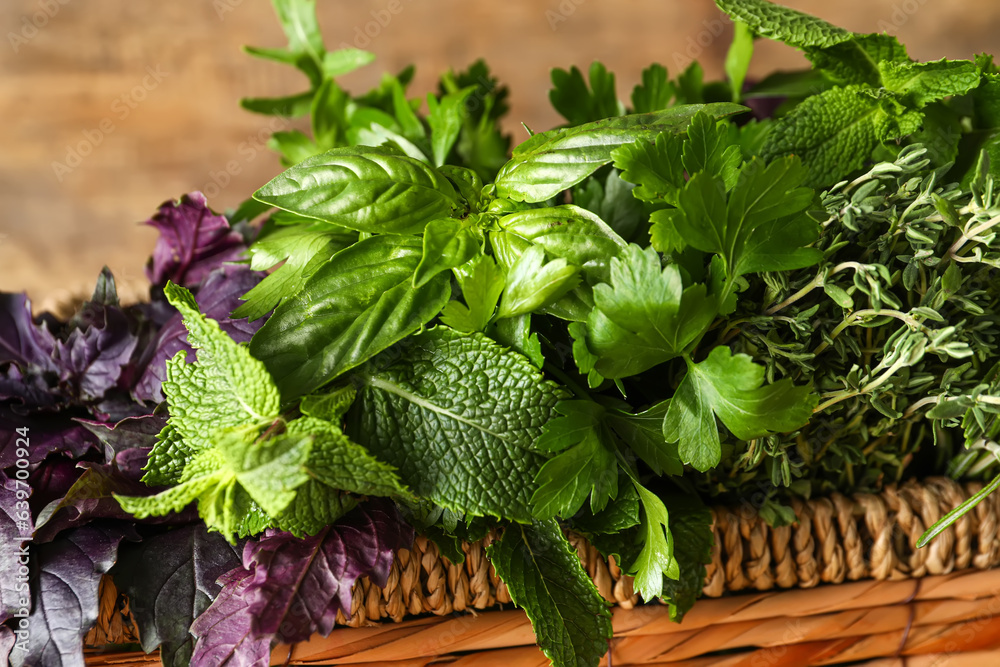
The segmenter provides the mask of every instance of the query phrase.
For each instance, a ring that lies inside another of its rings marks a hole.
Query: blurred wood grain
[[[297,92],[304,84],[293,71],[243,55],[240,45],[279,46],[285,43],[269,3],[264,0],[184,0],[158,3],[121,0],[4,0],[0,7],[0,119],[0,291],[28,290],[39,307],[88,290],[102,265],[111,266],[125,295],[137,299],[146,291],[142,267],[156,234],[140,224],[162,201],[196,189],[209,190],[216,210],[233,206],[279,171],[278,161],[262,146],[270,132],[269,119],[241,111],[238,98]],[[483,56],[512,91],[509,130],[522,138],[519,121],[541,130],[559,122],[547,102],[549,68],[601,60],[617,73],[619,93],[624,99],[648,63],[662,61],[673,73],[697,56],[711,76],[718,76],[731,30],[710,0],[507,0],[503,2],[462,2],[458,0],[397,0],[398,13],[387,11],[391,0],[318,0],[327,45],[354,44],[377,53],[376,64],[343,79],[351,91],[374,85],[382,71],[397,71],[413,61],[419,67],[412,94],[428,92],[443,69],[463,67]],[[836,3],[813,0],[786,0],[788,4],[857,31],[886,31],[898,35],[917,59],[969,57],[977,52],[1000,52],[1000,4],[992,0],[846,0]],[[761,42],[752,69],[758,74],[802,64],[800,54],[779,45]]]

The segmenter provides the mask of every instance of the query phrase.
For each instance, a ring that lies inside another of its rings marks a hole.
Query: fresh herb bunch
[[[646,602],[660,596],[679,621],[700,593],[713,540],[706,500],[762,494],[761,513],[775,525],[795,520],[785,502],[792,495],[877,488],[911,473],[983,478],[997,474],[1000,356],[996,348],[1000,207],[995,190],[1000,75],[990,59],[913,63],[893,36],[855,34],[763,0],[716,0],[735,21],[725,81],[705,83],[696,63],[672,80],[663,66],[650,66],[624,105],[606,68],[555,70],[550,100],[568,123],[514,146],[500,128],[507,94],[482,63],[442,77],[437,93],[409,98],[410,68],[361,96],[347,93],[335,78],[373,60],[366,51],[325,51],[312,0],[273,0],[289,46],[247,52],[301,69],[310,88],[289,98],[243,100],[251,112],[310,117],[311,136],[298,130],[274,134],[271,144],[288,168],[223,221],[195,197],[164,207],[155,223],[165,236],[150,265],[153,301],[121,322],[108,280],[57,343],[21,301],[9,301],[0,332],[17,354],[0,357],[0,418],[55,411],[66,428],[96,432],[105,452],[55,433],[32,472],[38,478],[65,473],[66,455],[86,465],[44,500],[33,495],[33,538],[47,542],[38,567],[69,580],[85,627],[96,612],[97,580],[109,569],[130,597],[147,651],[162,643],[165,664],[264,664],[274,643],[329,633],[358,576],[384,582],[394,552],[420,531],[454,562],[462,561],[461,541],[493,536],[488,556],[516,602],[532,618],[540,646],[556,665],[596,665],[612,636],[609,611],[563,534],[576,530],[630,573]],[[801,47],[814,67],[746,85],[747,67],[758,35]],[[26,660],[78,655],[80,646],[57,635],[34,641]],[[198,590],[191,614],[166,615],[163,601]],[[929,531],[927,540],[1000,484],[1000,478]],[[31,599],[35,617],[62,603],[52,589]],[[90,373],[62,371],[69,358],[92,358]],[[86,568],[67,559],[69,541],[89,558]],[[248,265],[229,265],[250,238]],[[4,388],[30,378],[26,394]],[[2,590],[5,619],[17,610]],[[243,223],[266,218],[255,235]],[[60,352],[72,344],[91,356]]]

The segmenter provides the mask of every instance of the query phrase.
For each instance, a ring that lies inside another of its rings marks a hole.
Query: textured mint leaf
[[[148,653],[159,647],[161,660],[165,667],[182,667],[189,664],[195,642],[189,630],[194,619],[207,609],[222,588],[215,580],[241,564],[241,548],[228,544],[220,535],[206,532],[202,525],[187,525],[148,537],[138,544],[124,546],[112,571],[116,587],[128,595],[130,608],[137,625],[143,649]]]
[[[288,423],[287,432],[290,436],[311,436],[313,440],[309,457],[304,465],[310,478],[336,490],[347,491],[362,495],[381,496],[405,496],[409,494],[392,467],[376,459],[362,447],[354,442],[334,423],[312,417],[302,417]]]
[[[714,539],[711,512],[697,496],[688,494],[673,494],[665,498],[665,504],[670,506],[669,527],[673,540],[673,555],[679,567],[679,577],[675,579],[668,577],[663,580],[664,589],[661,596],[669,602],[671,620],[681,622],[685,614],[691,609],[703,590],[706,574],[705,566],[711,562]]]
[[[678,442],[682,460],[703,472],[717,465],[721,457],[720,437],[716,417],[740,440],[748,440],[777,432],[792,431],[807,423],[818,400],[810,386],[796,386],[788,379],[764,385],[765,369],[745,354],[732,355],[728,347],[714,347],[705,360],[697,364],[689,363],[687,373],[672,397],[663,425],[665,438],[670,442]]]
[[[203,316],[189,291],[169,283],[164,291],[171,304],[183,314],[189,342],[197,351],[197,362],[189,365],[185,360],[186,354],[183,350],[169,361],[164,389],[170,409],[169,424],[179,433],[189,447],[200,450],[211,444],[206,438],[212,430],[252,423],[268,423],[278,416],[280,408],[280,397],[263,364],[221,330],[218,323]]]
[[[502,538],[488,547],[487,553],[498,575],[505,583],[515,604],[525,610],[532,624],[539,646],[555,667],[595,667],[606,652],[612,635],[611,618],[605,602],[582,567],[576,553],[566,540],[554,519],[527,526],[512,524],[507,527]]]
[[[632,113],[646,113],[665,109],[670,103],[676,92],[673,83],[669,81],[668,73],[665,67],[659,64],[654,64],[642,71],[641,82],[634,87],[631,96],[633,107]]]
[[[717,313],[714,297],[707,295],[705,285],[695,285],[684,289],[679,266],[672,265],[662,268],[659,255],[652,249],[631,245],[622,257],[612,260],[610,284],[601,284],[594,288],[595,307],[587,320],[586,347],[597,359],[592,368],[606,378],[620,378],[635,375],[680,355],[686,347],[701,336]]]
[[[884,87],[896,93],[904,96],[915,106],[922,107],[929,103],[953,96],[963,94],[977,87],[980,82],[980,72],[972,61],[943,59],[938,61],[917,63],[907,62],[881,62],[879,65]]]
[[[570,264],[562,257],[546,262],[544,249],[538,245],[531,245],[518,258],[508,272],[504,290],[497,315],[498,319],[514,317],[531,313],[553,303],[579,284],[579,267]]]
[[[609,442],[609,436],[602,421],[604,410],[592,401],[567,401],[557,405],[556,410],[561,416],[551,419],[543,428],[543,434],[535,443],[539,450],[559,453],[544,464],[535,479],[537,487],[531,499],[535,519],[545,519],[557,516],[568,518],[577,513],[589,495],[591,512],[602,511],[618,491],[618,471],[613,442]]]
[[[301,292],[284,301],[251,341],[250,352],[265,364],[286,400],[311,392],[413,333],[440,312],[451,294],[448,274],[438,274],[420,288],[412,288],[412,276],[422,256],[421,239],[380,235],[362,241],[339,253],[312,276]]]
[[[447,303],[441,313],[441,322],[459,331],[466,332],[478,332],[484,330],[492,318],[498,301],[504,289],[506,277],[503,268],[499,267],[492,257],[484,255],[473,260],[468,267],[457,271],[458,280],[466,306],[454,300]]]
[[[421,287],[434,276],[442,272],[462,265],[482,253],[482,233],[476,228],[456,219],[446,218],[428,223],[423,236],[423,254],[413,276],[413,286],[417,288]]]
[[[882,75],[879,69],[889,63],[906,63],[910,61],[905,47],[901,45],[895,36],[882,33],[874,33],[865,35],[855,34],[848,40],[826,48],[807,49],[806,53],[815,68],[822,70],[830,78],[843,85],[864,84],[878,87],[882,85]],[[813,90],[812,95],[821,90]]]
[[[406,234],[420,232],[430,220],[448,217],[458,205],[458,196],[450,182],[430,166],[418,160],[385,148],[360,146],[338,148],[313,157],[291,168],[268,183],[254,194],[255,199],[278,208],[354,230],[377,233]]]
[[[312,436],[295,433],[287,433],[265,439],[256,439],[256,432],[243,429],[223,429],[213,432],[214,446],[197,454],[185,467],[179,484],[153,496],[143,497],[115,495],[122,507],[139,519],[180,511],[190,503],[197,501],[199,512],[208,527],[221,533],[229,540],[233,534],[245,537],[255,523],[246,523],[255,504],[266,515],[275,515],[286,509],[295,499],[296,489],[311,479],[305,468],[312,446]]]
[[[746,24],[759,35],[797,47],[828,47],[851,39],[852,33],[808,14],[764,0],[715,0],[718,7],[732,18]]]
[[[664,577],[679,579],[679,567],[674,555],[674,539],[669,526],[669,515],[664,503],[658,496],[637,483],[634,483],[643,509],[642,547],[636,559],[629,567],[629,573],[634,576],[634,587],[647,603],[662,594]]]
[[[388,366],[366,368],[355,377],[364,386],[349,414],[348,435],[380,460],[396,467],[403,482],[416,494],[452,510],[478,516],[487,515],[531,521],[530,500],[534,479],[545,460],[532,447],[563,391],[547,380],[525,357],[500,346],[481,334],[463,335],[442,326],[408,339]]]
[[[784,155],[796,155],[801,159],[807,171],[806,184],[815,187],[830,185],[864,165],[879,142],[893,140],[917,130],[921,119],[919,112],[906,109],[889,93],[882,94],[867,86],[851,85],[831,89],[808,98],[775,123],[762,150],[762,156],[766,161]]]
[[[330,422],[339,423],[350,406],[356,398],[356,390],[352,385],[347,385],[322,394],[313,394],[303,397],[299,406],[299,410],[303,415]]]
[[[625,108],[617,98],[614,74],[607,71],[603,64],[595,61],[589,68],[589,87],[581,72],[575,65],[568,71],[558,68],[552,69],[551,76],[553,88],[549,93],[549,99],[554,107],[572,126],[625,114]]]
[[[650,140],[663,131],[678,132],[683,131],[695,113],[702,111],[719,118],[746,111],[744,107],[728,103],[676,107],[662,111],[611,118],[581,125],[536,134],[514,149],[512,159],[502,167],[496,178],[498,196],[518,201],[541,202],[551,198],[578,183],[602,166],[612,161],[611,152],[616,148],[643,138]]]
[[[231,315],[235,318],[247,318],[252,321],[261,318],[277,306],[281,299],[299,292],[307,280],[318,268],[331,259],[333,255],[357,241],[357,234],[321,224],[308,225],[296,225],[275,230],[252,245],[249,251],[251,255],[251,268],[258,271],[268,270],[283,262],[285,262],[241,298],[245,302]]]
[[[156,486],[175,484],[180,480],[184,467],[198,452],[195,447],[185,443],[180,433],[169,421],[160,432],[150,451],[142,481],[149,485]]]

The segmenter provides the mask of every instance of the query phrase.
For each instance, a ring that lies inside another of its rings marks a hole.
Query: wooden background
[[[238,98],[297,92],[305,85],[296,72],[242,55],[240,45],[281,46],[285,44],[269,3],[264,0],[179,0],[172,2],[113,0],[3,0],[0,6],[0,195],[0,291],[28,290],[38,308],[89,290],[102,265],[111,266],[126,297],[138,298],[146,291],[142,267],[156,234],[141,224],[163,200],[197,189],[219,191],[209,201],[218,210],[233,206],[279,171],[278,161],[264,148],[270,120],[240,110]],[[697,56],[711,76],[719,76],[730,30],[711,0],[506,0],[502,3],[449,0],[397,0],[400,12],[388,14],[389,0],[319,0],[322,26],[329,46],[352,43],[377,53],[376,63],[342,81],[351,90],[368,89],[384,70],[396,71],[412,61],[419,65],[412,95],[430,90],[439,71],[462,67],[482,55],[512,91],[510,131],[522,139],[519,121],[541,130],[559,122],[547,101],[549,68],[601,60],[618,75],[620,97],[626,98],[644,66],[659,60],[673,73]],[[886,31],[898,35],[917,59],[962,58],[983,51],[1000,54],[1000,4],[994,0],[785,0],[788,4],[857,31]],[[803,63],[798,53],[779,45],[761,42],[752,68],[758,74]]]

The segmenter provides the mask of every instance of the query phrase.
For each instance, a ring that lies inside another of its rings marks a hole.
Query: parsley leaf
[[[443,323],[459,331],[466,332],[476,332],[484,330],[492,318],[498,301],[505,288],[506,275],[503,269],[497,265],[492,257],[483,255],[470,262],[469,266],[456,271],[466,305],[454,300],[446,304],[439,317]]]
[[[688,361],[688,371],[673,395],[663,423],[664,436],[668,442],[678,442],[681,459],[702,472],[718,465],[721,458],[721,444],[716,417],[740,440],[747,440],[774,433],[794,430],[807,423],[818,401],[810,386],[796,386],[788,379],[764,385],[764,367],[754,363],[747,354],[733,355],[727,347],[715,347],[704,361],[697,364]]]

